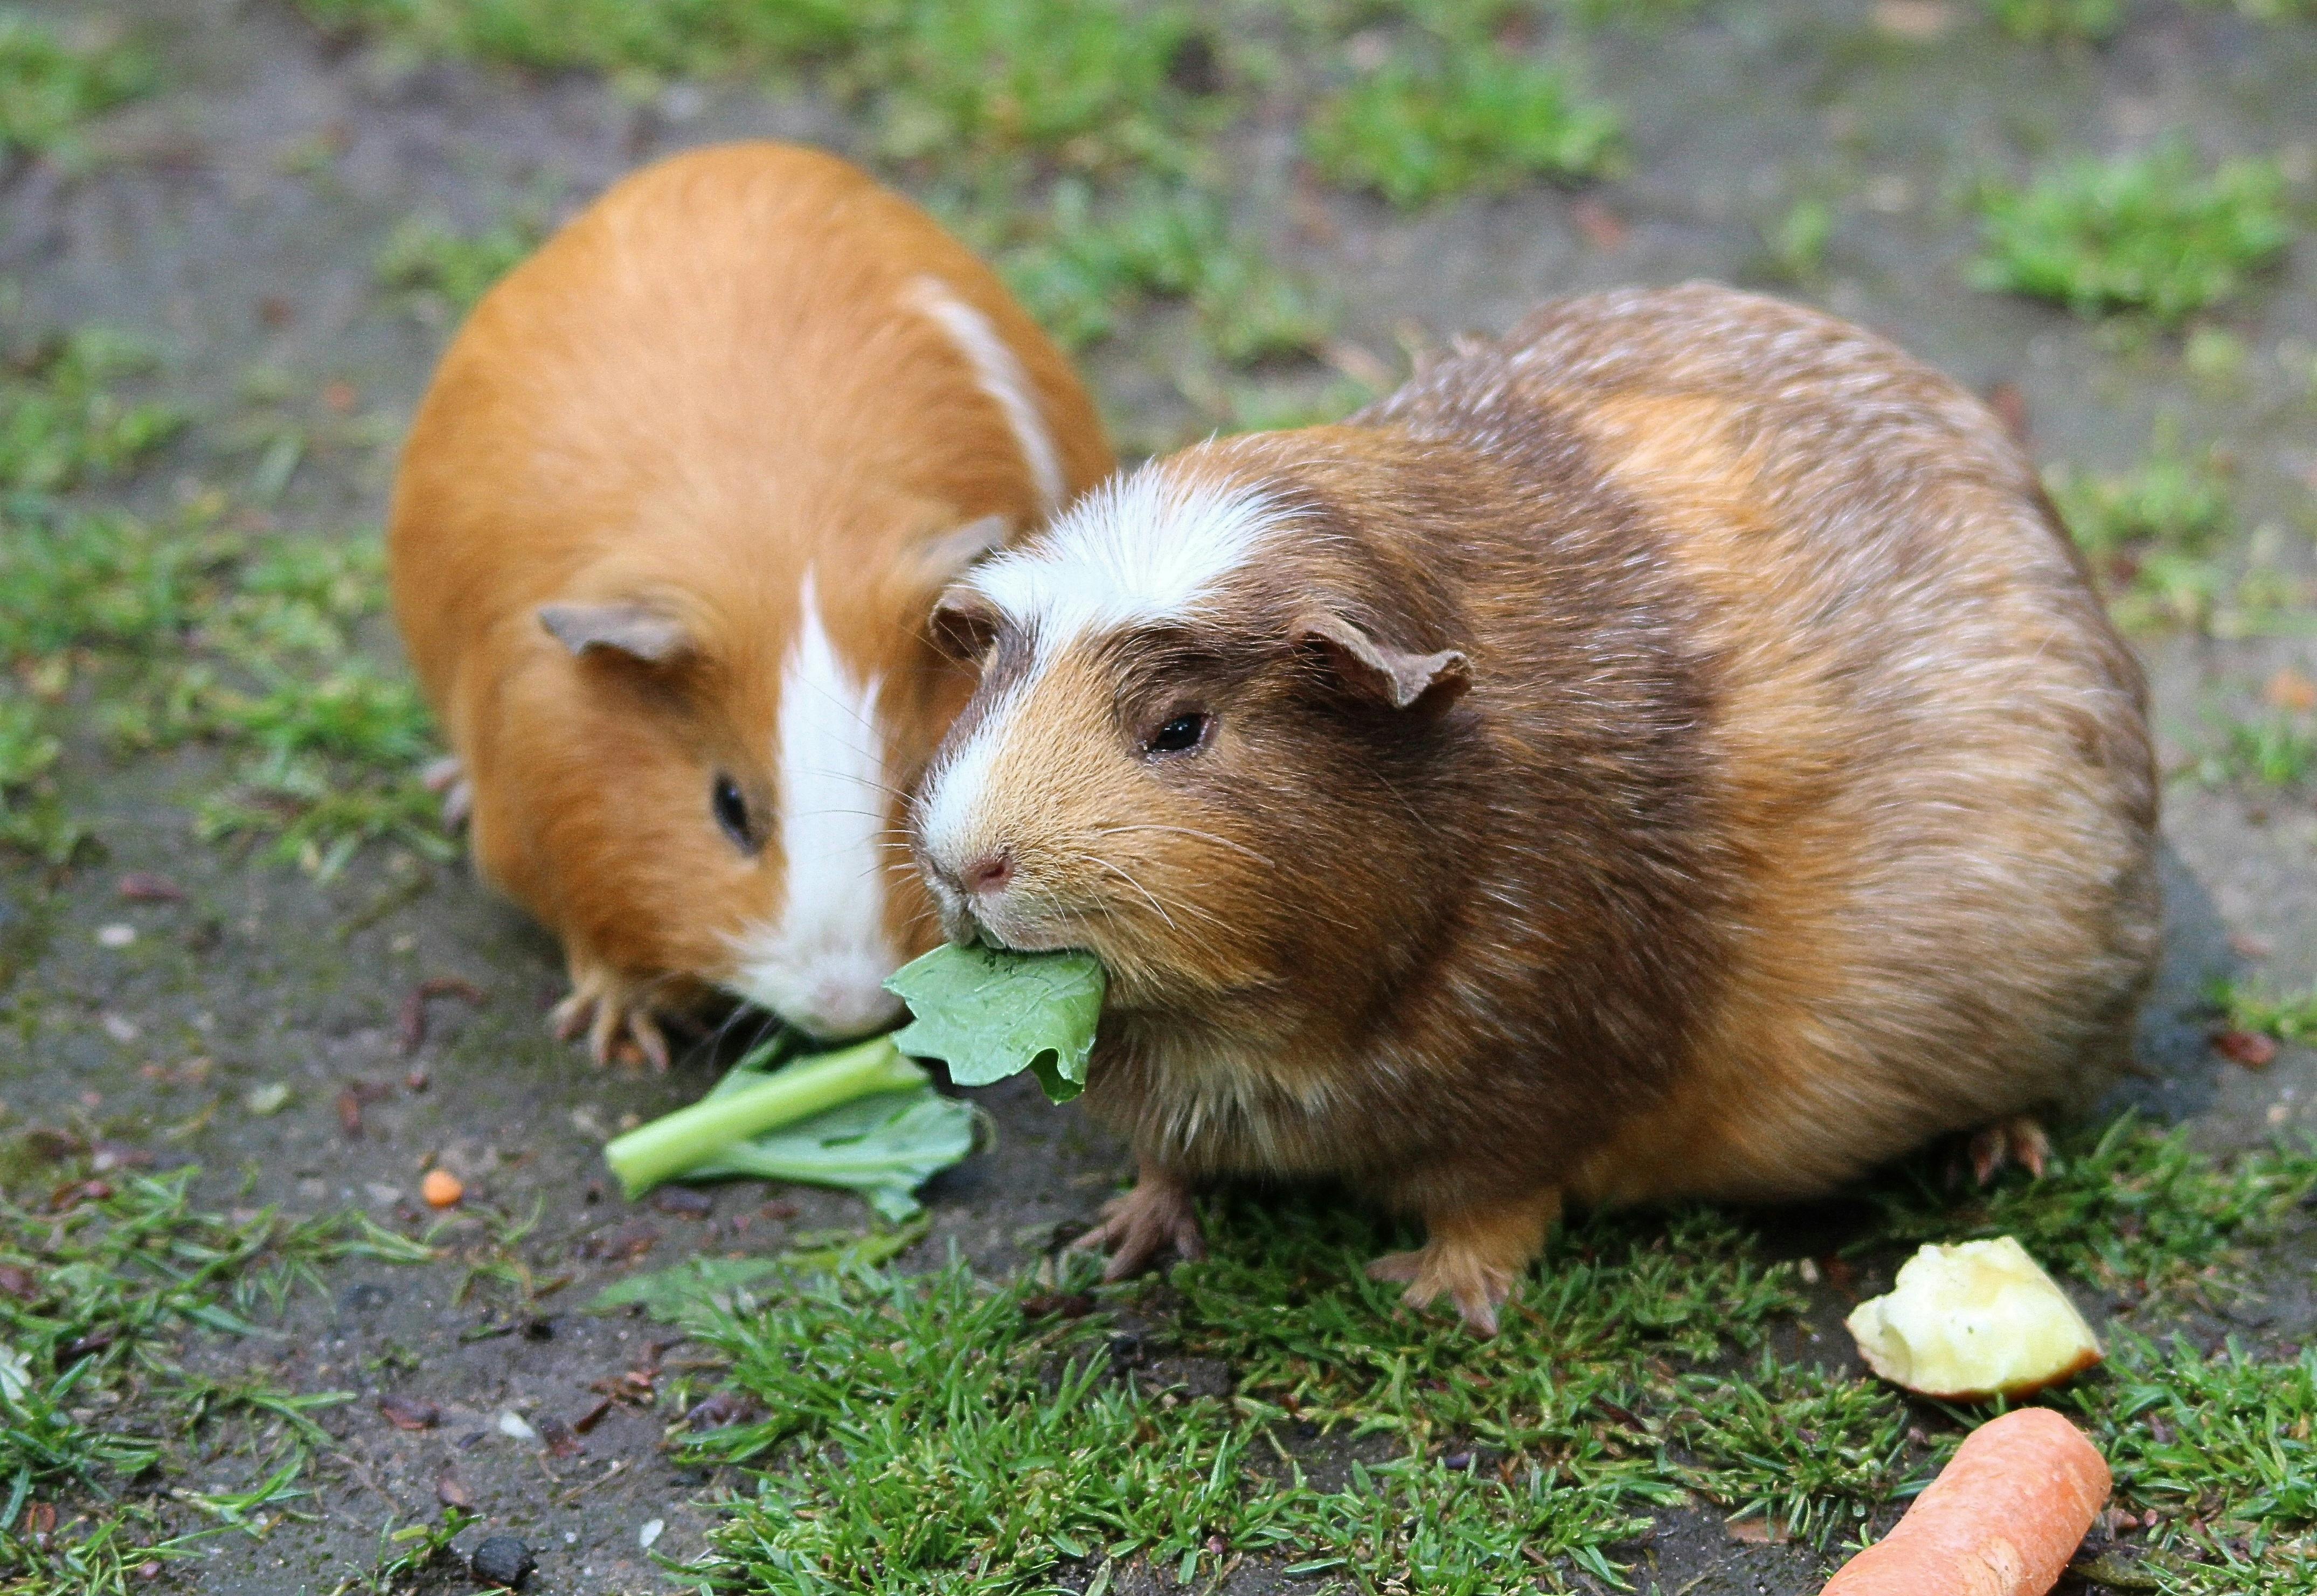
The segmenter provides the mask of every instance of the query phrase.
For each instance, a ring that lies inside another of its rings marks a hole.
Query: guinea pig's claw
[[[557,1004],[550,1013],[549,1021],[550,1032],[558,1041],[569,1042],[577,1038],[586,1027],[596,1006],[596,998],[593,992],[576,990]]]
[[[635,1045],[656,1072],[666,1073],[671,1067],[670,1050],[664,1033],[655,1018],[647,1010],[631,1009],[627,1016],[627,1028]]]
[[[1104,1273],[1105,1281],[1114,1283],[1143,1272],[1161,1255],[1169,1251],[1184,1260],[1200,1260],[1207,1255],[1188,1186],[1170,1177],[1155,1177],[1146,1172],[1132,1190],[1105,1206],[1101,1224],[1069,1243],[1073,1251],[1111,1250]]]
[[[473,802],[472,783],[466,777],[461,762],[456,757],[446,757],[429,763],[422,774],[422,781],[426,790],[439,796],[441,822],[446,830],[456,831],[464,826],[471,816]]]
[[[628,1004],[596,983],[583,982],[550,1012],[550,1027],[559,1040],[568,1042],[586,1033],[590,1055],[600,1068],[613,1063],[648,1062],[656,1071],[666,1072],[670,1067],[670,1050],[661,1026],[649,1009]]]
[[[1974,1179],[1981,1187],[1988,1186],[2005,1167],[2015,1163],[2038,1179],[2044,1174],[2051,1151],[2049,1138],[2039,1121],[2029,1116],[2018,1116],[1982,1128],[1969,1141],[1967,1155]]]

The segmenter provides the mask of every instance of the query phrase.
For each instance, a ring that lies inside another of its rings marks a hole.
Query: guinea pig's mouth
[[[970,900],[950,889],[938,892],[938,905],[944,935],[951,942],[964,945],[980,942],[994,948],[1023,953],[1056,951],[1081,945],[1057,926],[1042,923],[1039,917],[1026,913],[1006,895],[993,899]]]

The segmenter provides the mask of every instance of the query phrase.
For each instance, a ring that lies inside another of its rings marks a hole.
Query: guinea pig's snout
[[[1014,879],[1015,860],[1009,848],[976,849],[959,859],[936,849],[926,849],[924,857],[926,867],[938,883],[961,901],[989,900],[1003,892]]]

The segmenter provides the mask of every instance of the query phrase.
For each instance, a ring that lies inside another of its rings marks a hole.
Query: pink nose
[[[1013,865],[1009,855],[1002,852],[985,856],[968,864],[961,874],[967,891],[984,895],[994,894],[1005,889],[1012,875]]]

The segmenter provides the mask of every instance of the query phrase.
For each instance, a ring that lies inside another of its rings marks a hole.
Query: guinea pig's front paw
[[[1371,1261],[1366,1271],[1371,1278],[1406,1285],[1403,1301],[1419,1311],[1445,1296],[1475,1335],[1492,1337],[1500,1326],[1498,1310],[1539,1251],[1561,1206],[1558,1191],[1547,1191],[1512,1202],[1427,1216],[1428,1241],[1422,1249],[1386,1255]]]
[[[1406,1285],[1403,1299],[1411,1308],[1424,1309],[1445,1295],[1475,1335],[1492,1337],[1499,1327],[1498,1307],[1509,1296],[1516,1271],[1498,1267],[1466,1249],[1434,1242],[1416,1251],[1387,1254],[1372,1261],[1365,1270],[1372,1279]]]
[[[1105,1206],[1102,1223],[1070,1243],[1072,1250],[1110,1250],[1111,1255],[1103,1273],[1105,1281],[1116,1282],[1144,1271],[1161,1254],[1170,1251],[1185,1261],[1203,1259],[1205,1249],[1189,1185],[1179,1177],[1145,1163],[1133,1189]]]
[[[662,1073],[671,1067],[668,1044],[651,1003],[652,983],[637,982],[603,964],[573,965],[573,991],[550,1012],[550,1024],[558,1039],[569,1041],[586,1032],[590,1054],[597,1066],[640,1058]]]

